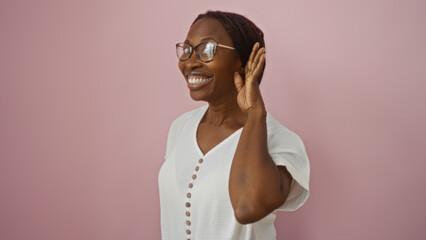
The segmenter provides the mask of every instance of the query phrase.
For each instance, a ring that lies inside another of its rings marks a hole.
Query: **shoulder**
[[[192,127],[196,126],[196,123],[193,121],[197,121],[205,111],[208,106],[204,106],[187,112],[179,116],[178,118],[173,121],[170,127],[167,139],[166,155],[165,158],[167,159],[170,154],[172,153],[174,148],[175,148],[176,144],[186,131],[187,134],[190,127]]]
[[[303,145],[302,139],[299,136],[299,135],[289,129],[282,124],[278,121],[271,115],[268,112],[267,117],[267,124],[268,142],[271,141],[279,141],[284,144],[297,145]]]
[[[185,127],[188,123],[195,120],[203,114],[208,106],[209,105],[205,105],[205,106],[200,107],[189,111],[184,113],[174,120],[171,125],[170,130],[175,129],[181,129]]]

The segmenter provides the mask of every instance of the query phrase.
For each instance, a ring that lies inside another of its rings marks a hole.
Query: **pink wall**
[[[304,139],[312,163],[311,197],[303,208],[293,213],[280,213],[277,221],[278,239],[297,240],[419,239],[425,236],[426,192],[424,188],[426,116],[424,104],[426,100],[426,1],[337,1],[251,1],[161,1],[148,3],[141,1],[31,1],[1,0],[0,8],[0,240],[36,240],[77,239],[81,240],[160,239],[157,175],[163,160],[167,130],[172,120],[185,111],[200,105],[192,102],[178,70],[173,44],[184,39],[190,24],[197,14],[208,9],[230,10],[245,14],[261,27],[266,35],[268,66],[261,86],[268,109],[274,116]]]

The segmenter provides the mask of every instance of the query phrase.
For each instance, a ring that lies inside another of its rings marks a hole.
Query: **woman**
[[[276,234],[274,226],[275,210],[293,211],[303,205],[309,194],[309,163],[303,143],[297,135],[280,124],[267,113],[259,88],[265,65],[265,57],[263,33],[248,19],[240,15],[232,13],[210,11],[198,16],[193,23],[184,42],[176,45],[180,69],[187,83],[191,97],[196,101],[206,101],[208,105],[186,113],[174,121],[169,132],[165,160],[159,174],[162,239],[212,239],[216,240],[237,239],[276,239]]]

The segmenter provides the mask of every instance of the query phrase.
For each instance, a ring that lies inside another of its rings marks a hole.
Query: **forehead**
[[[213,39],[219,43],[227,45],[232,47],[232,41],[229,35],[224,27],[219,20],[212,18],[202,18],[193,24],[190,29],[187,35],[186,41],[193,45],[197,44],[205,39]]]

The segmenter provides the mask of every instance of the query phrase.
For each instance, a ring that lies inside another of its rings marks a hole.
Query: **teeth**
[[[209,81],[213,79],[212,77],[208,78],[197,77],[193,76],[189,76],[188,78],[188,82],[191,84],[199,84]]]

